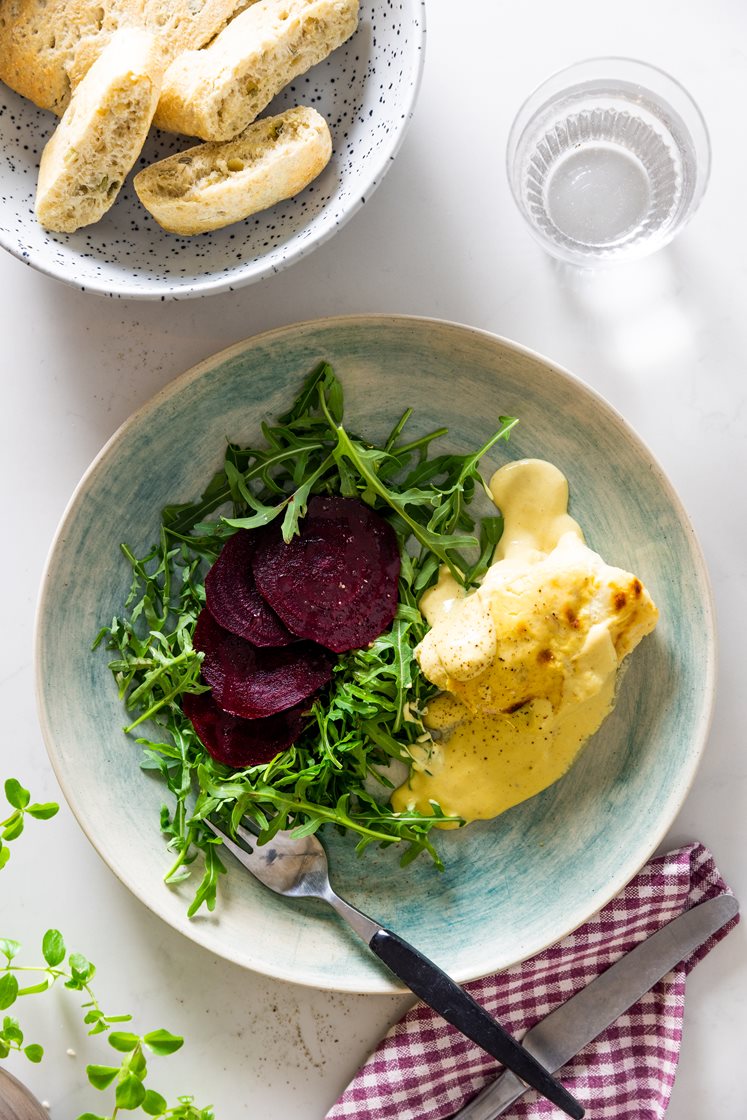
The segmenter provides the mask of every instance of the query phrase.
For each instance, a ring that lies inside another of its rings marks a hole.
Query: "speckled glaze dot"
[[[154,129],[115,204],[99,223],[70,235],[46,232],[35,219],[34,202],[40,155],[55,125],[55,118],[0,84],[0,244],[30,266],[82,289],[115,298],[180,299],[233,289],[279,272],[327,240],[368,200],[398,151],[413,111],[423,67],[425,43],[425,0],[361,0],[359,26],[352,38],[321,63],[286,87],[266,109],[266,116],[299,104],[311,105],[326,118],[333,136],[333,156],[323,173],[300,195],[225,229],[188,238],[165,233],[141,205],[132,187],[132,176],[143,167],[195,143]]]

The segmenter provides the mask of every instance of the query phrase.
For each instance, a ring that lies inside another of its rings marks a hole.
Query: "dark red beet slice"
[[[272,716],[249,720],[225,713],[217,704],[211,693],[197,694],[185,694],[183,698],[183,710],[209,754],[218,761],[230,767],[239,768],[266,763],[291,745],[301,732],[304,722],[303,712],[309,707],[307,702]]]
[[[366,646],[382,633],[392,621],[396,609],[400,560],[396,535],[390,525],[377,513],[357,499],[316,496],[309,501],[307,515],[301,523],[301,532],[286,544],[282,539],[280,527],[275,521],[258,531],[256,549],[252,563],[257,588],[289,629],[300,637],[312,640],[338,653]]]
[[[220,626],[260,647],[277,647],[287,645],[297,640],[287,629],[256,588],[251,565],[255,544],[255,536],[250,530],[238,530],[224,545],[219,556],[208,572],[205,581],[206,603],[211,614]]]
[[[331,679],[334,659],[327,650],[311,642],[297,642],[290,646],[279,648],[259,648],[221,628],[207,609],[203,609],[198,617],[193,638],[194,647],[205,654],[201,669],[203,678],[212,688],[215,701],[225,712],[248,719],[270,716],[299,704]]]

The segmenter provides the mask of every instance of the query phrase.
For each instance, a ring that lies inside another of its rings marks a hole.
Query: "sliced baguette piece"
[[[231,141],[201,144],[146,167],[134,177],[134,187],[142,203],[164,229],[177,234],[192,235],[224,227],[299,193],[321,172],[330,159],[332,147],[327,121],[311,107],[295,107],[280,114],[255,121],[241,136]]]
[[[144,29],[132,28],[117,31],[76,89],[68,107],[42,153],[36,195],[36,217],[45,228],[60,232],[71,232],[98,221],[114,202],[127,174],[140,153],[155,112],[163,73],[163,61],[157,37]]]
[[[260,0],[234,18],[209,46],[199,51],[187,51],[178,56],[167,70],[155,120],[157,126],[166,130],[213,141],[232,139],[242,132],[266,107],[275,95],[292,80],[323,59],[352,35],[358,23],[358,0]]]
[[[225,26],[231,18],[256,0],[0,0],[0,79],[17,92],[29,98],[37,105],[61,115],[69,102],[72,91],[118,29],[130,26],[143,26],[159,36],[165,59],[170,62],[183,50],[200,48],[208,44]]]
[[[69,102],[75,79],[73,75],[77,54],[81,53],[80,78],[87,59],[92,62],[119,26],[143,24],[144,0],[0,0],[0,78],[15,91],[30,99],[38,106],[61,115]]]

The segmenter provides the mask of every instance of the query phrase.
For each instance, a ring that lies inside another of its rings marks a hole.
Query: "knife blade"
[[[634,948],[527,1032],[521,1044],[551,1072],[558,1070],[643,996],[668,972],[735,916],[739,910],[737,899],[730,895],[722,895],[699,904],[677,917]],[[453,1116],[451,1120],[494,1120],[530,1088],[508,1070],[485,1087],[474,1099]]]

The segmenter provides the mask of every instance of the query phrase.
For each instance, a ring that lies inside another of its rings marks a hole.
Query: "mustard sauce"
[[[621,661],[656,624],[657,610],[639,578],[608,565],[585,544],[581,528],[568,513],[568,484],[562,473],[550,463],[532,459],[507,464],[493,475],[489,489],[504,518],[504,530],[492,563],[478,589],[465,593],[446,569],[441,572],[437,584],[423,595],[420,607],[431,628],[415,652],[423,672],[441,691],[429,704],[424,719],[431,739],[414,750],[409,778],[391,797],[395,811],[431,812],[435,802],[445,814],[469,821],[494,816],[541,791],[561,777],[613,707],[617,674]]]

